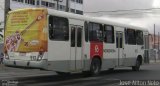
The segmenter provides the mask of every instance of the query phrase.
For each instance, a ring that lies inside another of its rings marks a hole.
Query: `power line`
[[[160,8],[148,8],[148,9],[131,9],[131,10],[97,11],[97,12],[84,12],[88,14],[100,14],[103,15],[103,12],[105,15],[112,15],[112,16],[116,16],[119,15],[120,16],[120,15],[135,15],[135,14],[145,14],[145,13],[151,13],[152,14],[154,13],[154,14],[160,14],[160,11],[159,10],[160,10]],[[102,13],[102,14],[101,13]],[[157,15],[158,16],[158,15]]]
[[[84,12],[87,13],[97,13],[106,12],[104,13],[109,12],[119,12],[132,11],[145,11],[156,10],[160,10],[160,8],[148,8],[146,9],[136,9],[124,10],[120,10],[108,11],[101,11],[89,12]]]
[[[160,13],[160,12],[135,12],[137,13],[133,12],[135,13],[131,12],[133,13],[115,13],[117,14],[113,13],[107,15],[131,15],[143,13],[153,13],[151,14],[156,13]]]
[[[137,15],[135,14],[146,15],[144,14],[147,13],[146,14],[149,13],[153,14],[155,12],[138,12],[140,13],[122,13],[110,14],[97,14],[102,16],[103,15],[107,15],[111,16],[109,15],[114,16],[119,16],[124,15],[122,16],[126,15],[124,16],[131,15]],[[156,14],[152,15],[149,16],[160,16],[160,14],[154,15]]]

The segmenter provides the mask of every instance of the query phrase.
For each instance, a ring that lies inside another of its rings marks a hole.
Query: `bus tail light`
[[[44,53],[45,52],[39,52],[39,54],[37,60],[37,61],[41,61],[43,57]]]
[[[9,56],[7,50],[4,50],[4,55],[3,56],[5,59],[9,59]]]
[[[5,57],[4,55],[5,59],[9,59],[9,57],[8,53],[5,53]]]

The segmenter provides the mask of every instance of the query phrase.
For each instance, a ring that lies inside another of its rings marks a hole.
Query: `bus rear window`
[[[59,41],[67,41],[69,38],[69,32],[68,19],[67,18],[52,16],[50,16],[49,19],[49,38],[50,40]]]

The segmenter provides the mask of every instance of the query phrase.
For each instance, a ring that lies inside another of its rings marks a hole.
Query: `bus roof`
[[[48,14],[51,15],[53,15],[63,17],[74,19],[78,19],[79,20],[92,22],[105,24],[112,25],[116,26],[129,28],[134,29],[146,31],[149,31],[147,29],[140,27],[126,24],[122,24],[120,23],[114,22],[107,20],[103,20],[98,18],[86,16],[84,15],[75,14],[61,11],[58,11],[53,9],[39,8],[25,8],[23,9],[19,9],[12,11],[9,12],[9,14],[20,11],[31,10],[48,10]]]
[[[116,26],[129,28],[134,29],[146,31],[149,31],[145,28],[144,28],[136,26],[126,24],[116,23],[118,22],[114,22],[107,20],[103,20],[98,18],[82,15],[76,14],[64,12],[63,11],[59,11],[51,9],[48,9],[48,14],[51,15],[59,16],[68,18],[77,19],[84,21],[88,21],[92,22],[105,24],[112,25]]]

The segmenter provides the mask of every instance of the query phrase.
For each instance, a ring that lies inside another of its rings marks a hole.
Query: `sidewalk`
[[[150,64],[160,63],[160,60],[150,60]]]

